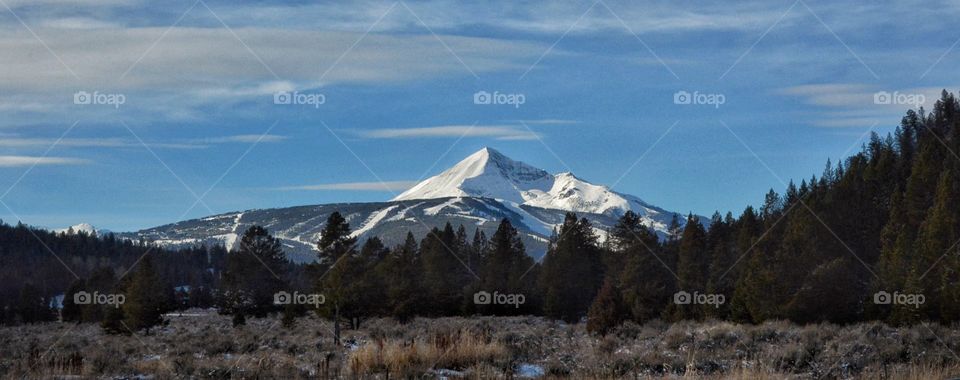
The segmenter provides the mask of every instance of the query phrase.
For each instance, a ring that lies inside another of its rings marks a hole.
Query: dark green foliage
[[[50,306],[51,299],[45,296],[43,291],[31,283],[26,283],[21,289],[16,306],[18,315],[22,323],[34,323],[50,321],[55,319],[55,315]]]
[[[639,216],[630,211],[621,218],[610,234],[610,248],[614,255],[622,256],[622,270],[609,270],[611,276],[616,275],[618,286],[622,291],[623,305],[634,320],[642,323],[660,317],[675,291],[676,281],[673,271],[665,259],[659,239],[654,232],[642,224]]]
[[[123,326],[132,332],[144,330],[149,334],[150,328],[163,323],[163,314],[172,309],[171,301],[173,289],[163,282],[154,267],[151,255],[146,255],[140,262],[132,275],[131,280],[125,291],[125,302],[122,306],[123,312]]]
[[[377,272],[381,275],[385,282],[386,298],[384,313],[402,321],[406,321],[421,312],[422,298],[421,270],[422,266],[420,259],[418,245],[412,233],[408,232],[404,244],[395,248],[381,264]]]
[[[586,327],[588,331],[595,334],[604,335],[624,321],[628,314],[622,304],[622,297],[613,280],[608,278],[603,284],[588,312],[587,326]]]
[[[61,319],[65,322],[83,322],[83,305],[75,303],[76,294],[86,289],[86,281],[81,279],[73,282],[67,290],[64,296],[63,303],[63,307],[61,310]]]
[[[477,305],[477,310],[484,314],[507,315],[516,315],[530,313],[535,298],[536,284],[535,262],[527,254],[518,232],[508,219],[503,219],[500,223],[497,230],[491,237],[483,254],[483,265],[480,272],[479,291],[485,291],[492,294],[496,292],[503,294],[522,295],[526,302],[518,307],[509,305]]]
[[[679,247],[677,268],[678,284],[678,289],[690,293],[706,293],[707,287],[710,258],[707,243],[706,232],[698,217],[689,215],[681,237]],[[674,305],[673,319],[699,319],[705,316],[707,306],[689,304],[691,305]]]
[[[464,301],[464,291],[475,278],[476,274],[470,272],[464,261],[460,256],[460,252],[465,243],[458,240],[457,236],[451,225],[447,224],[442,231],[435,228],[429,232],[420,245],[423,268],[423,283],[426,299],[426,311],[435,315],[454,315],[459,312]]]
[[[262,317],[271,312],[278,311],[279,307],[273,303],[274,297],[279,291],[284,290],[286,285],[283,277],[286,273],[288,262],[282,250],[280,241],[269,234],[267,230],[259,226],[252,226],[244,232],[235,250],[228,255],[222,281],[219,303],[222,311],[235,314],[241,313],[258,317]]]
[[[560,230],[558,240],[549,249],[544,260],[541,278],[541,284],[544,301],[544,312],[547,316],[570,322],[574,322],[585,316],[587,310],[598,290],[603,276],[603,272],[600,249],[597,244],[597,238],[589,221],[585,219],[577,219],[576,214],[568,213]]]
[[[192,278],[201,279],[206,286],[212,289],[217,286],[216,279],[222,269],[222,247],[202,247],[174,250],[151,246],[143,243],[117,239],[111,234],[103,236],[92,236],[81,232],[76,234],[54,233],[20,224],[12,226],[0,222],[0,277],[5,281],[0,282],[0,323],[14,324],[26,321],[56,319],[58,313],[50,307],[55,296],[63,295],[66,309],[66,321],[98,322],[104,319],[104,308],[85,305],[79,308],[75,307],[71,294],[77,292],[78,281],[85,280],[84,290],[91,292],[112,293],[119,285],[113,270],[132,267],[146,252],[153,252],[155,266],[164,282],[178,285],[189,284],[188,279]],[[33,289],[26,289],[28,293],[39,291],[49,312],[41,312],[37,316],[38,309],[20,307],[20,296],[27,284],[32,284]],[[21,315],[21,310],[31,315]]]

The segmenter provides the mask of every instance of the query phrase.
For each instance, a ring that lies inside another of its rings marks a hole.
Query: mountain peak
[[[664,211],[647,204],[635,197],[617,193],[605,186],[592,184],[575,176],[570,171],[552,175],[543,170],[510,158],[490,147],[484,147],[443,172],[423,181],[392,200],[431,199],[453,197],[472,197],[491,198],[516,204],[578,212],[619,215],[631,209],[641,215],[654,215]]]
[[[53,232],[58,233],[75,234],[83,232],[89,235],[101,235],[105,234],[106,230],[100,230],[96,228],[92,225],[88,223],[80,223],[66,228],[60,229],[54,229]]]
[[[448,197],[481,197],[501,199],[522,204],[525,200],[521,193],[535,190],[546,191],[552,185],[553,177],[545,171],[522,162],[511,159],[493,148],[484,147],[445,171],[420,183],[398,196],[393,200],[430,199]]]

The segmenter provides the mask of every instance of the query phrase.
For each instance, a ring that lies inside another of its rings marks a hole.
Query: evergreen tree
[[[680,242],[677,268],[678,288],[689,293],[706,293],[708,278],[708,266],[711,260],[707,249],[706,232],[698,217],[692,215],[688,216]],[[674,319],[698,319],[704,317],[706,306],[690,304],[688,305],[674,305]]]
[[[442,231],[435,228],[428,233],[420,244],[423,268],[423,285],[429,306],[426,310],[435,316],[456,315],[459,311],[464,301],[465,289],[469,287],[475,274],[471,274],[459,256],[457,250],[457,238],[452,226],[448,223]]]
[[[632,211],[627,211],[610,232],[611,250],[625,258],[622,269],[618,274],[619,289],[622,289],[623,303],[633,320],[642,323],[659,317],[670,301],[676,285],[674,275],[664,260],[662,249],[657,235],[642,223],[641,218]]]
[[[17,313],[22,323],[36,323],[50,321],[55,319],[54,313],[50,306],[50,299],[44,295],[42,291],[31,283],[26,283],[21,289],[18,302]]]
[[[604,335],[608,333],[614,328],[622,323],[626,319],[627,313],[622,304],[622,296],[612,280],[608,278],[603,284],[596,298],[588,310],[587,331],[595,334]]]
[[[235,251],[231,252],[227,257],[220,302],[222,311],[233,314],[241,313],[261,317],[280,308],[274,304],[274,296],[286,287],[283,277],[288,263],[279,239],[273,238],[265,228],[258,226],[251,226],[244,232]]]
[[[361,309],[357,300],[351,298],[354,290],[352,286],[358,272],[356,266],[361,263],[356,250],[356,238],[351,236],[351,231],[349,225],[339,212],[334,212],[328,218],[318,243],[318,254],[320,263],[325,269],[315,281],[315,289],[325,296],[325,306],[323,310],[334,322],[335,342],[339,344],[341,328],[340,324],[342,316],[347,316],[352,322],[354,318],[359,318]]]
[[[83,305],[75,303],[75,295],[82,291],[85,291],[86,281],[82,279],[76,279],[70,286],[64,294],[63,302],[63,306],[61,310],[61,319],[65,322],[83,322]]]
[[[166,293],[173,291],[165,287],[155,269],[151,255],[147,255],[140,262],[132,277],[129,285],[126,290],[125,302],[122,306],[123,310],[123,325],[132,332],[146,330],[148,336],[152,327],[163,323],[163,314],[170,309],[166,302],[167,298]]]
[[[556,243],[548,252],[544,260],[541,278],[541,286],[544,299],[544,311],[546,316],[570,322],[574,322],[585,316],[591,302],[598,291],[603,275],[603,270],[597,238],[588,219],[578,219],[574,213],[567,213]]]
[[[926,302],[921,307],[924,317],[936,320],[941,320],[941,312],[945,311],[952,317],[958,314],[957,304],[943,302],[943,297],[950,299],[955,287],[957,275],[956,268],[949,265],[943,265],[943,259],[948,256],[956,256],[955,243],[958,239],[958,231],[960,231],[960,218],[957,207],[960,196],[953,174],[948,170],[943,172],[937,186],[934,203],[921,227],[916,244],[916,258],[914,262],[912,275],[920,274],[914,279],[920,291],[926,298]],[[953,265],[957,261],[950,259],[948,263]],[[944,288],[948,293],[943,295]]]
[[[480,290],[492,293],[496,292],[508,294],[521,294],[528,300],[532,299],[536,280],[529,274],[535,262],[527,255],[518,231],[507,218],[503,218],[500,223],[496,232],[492,235],[488,244],[488,248],[480,275],[481,279],[481,285]],[[479,308],[482,312],[500,315],[518,314],[528,311],[529,304],[523,304],[522,308],[506,305],[491,305]]]
[[[423,303],[420,279],[422,272],[418,244],[412,233],[408,232],[404,243],[395,249],[381,265],[380,273],[388,273],[384,278],[386,282],[387,313],[402,322],[406,322],[416,315],[422,312],[421,304]]]

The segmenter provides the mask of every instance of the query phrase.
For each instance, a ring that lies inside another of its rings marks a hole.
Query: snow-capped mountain
[[[82,232],[94,236],[103,236],[110,233],[110,231],[102,229],[97,229],[92,225],[88,223],[80,223],[66,228],[60,229],[54,229],[53,232],[57,233],[76,234]]]
[[[562,223],[566,213],[571,211],[590,220],[601,239],[623,213],[630,209],[642,217],[644,222],[663,237],[674,214],[646,203],[636,197],[615,192],[604,186],[591,184],[568,173],[552,175],[543,170],[511,159],[493,149],[484,148],[445,171],[420,183],[390,201],[382,202],[330,204],[233,212],[180,222],[118,235],[122,238],[154,242],[171,248],[202,244],[222,244],[231,250],[244,230],[254,225],[263,226],[281,240],[289,257],[298,263],[316,260],[315,247],[326,220],[332,212],[340,212],[350,224],[354,236],[363,239],[370,236],[378,236],[388,245],[401,244],[408,231],[419,237],[424,236],[433,227],[442,227],[448,223],[455,227],[464,226],[471,235],[476,228],[491,236],[503,218],[509,219],[518,229],[530,255],[538,258],[546,252],[549,237]]]
[[[444,172],[421,182],[393,199],[394,201],[448,197],[480,197],[549,209],[608,215],[619,217],[629,210],[641,215],[647,224],[659,230],[664,230],[673,214],[648,204],[636,197],[615,192],[605,186],[591,184],[567,172],[552,175],[545,171],[522,162],[512,160],[496,150],[486,147],[468,157]]]

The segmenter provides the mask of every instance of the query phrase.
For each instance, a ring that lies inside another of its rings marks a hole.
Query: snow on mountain
[[[375,235],[389,246],[402,243],[408,232],[420,237],[426,235],[433,227],[442,227],[446,224],[481,230],[491,237],[502,219],[507,218],[517,227],[530,255],[537,259],[546,253],[549,238],[563,222],[566,212],[573,211],[593,224],[595,233],[602,239],[628,209],[641,216],[643,223],[652,228],[661,236],[666,236],[668,225],[675,214],[650,205],[636,197],[615,192],[605,186],[592,184],[569,173],[552,174],[527,164],[513,160],[490,148],[484,148],[445,171],[420,183],[389,202],[327,204],[235,212],[184,221],[133,232],[120,234],[120,238],[148,241],[168,247],[178,247],[219,244],[234,249],[239,235],[250,226],[256,225],[264,227],[281,240],[288,258],[296,262],[309,262],[316,259],[316,245],[326,220],[332,212],[340,212],[352,227],[352,236],[362,239]]]
[[[630,210],[644,217],[653,227],[657,222],[657,216],[673,214],[650,205],[636,197],[615,192],[605,186],[592,184],[581,179],[568,172],[552,175],[545,171],[522,162],[512,160],[496,150],[487,147],[469,156],[449,169],[420,183],[393,199],[394,201],[420,199],[432,199],[446,197],[480,197],[551,209],[618,216]]]
[[[58,233],[77,234],[75,233],[83,232],[89,235],[106,235],[110,231],[98,229],[90,224],[86,223],[80,223],[66,228],[60,229],[54,229],[53,232]]]
[[[451,168],[438,175],[421,182],[393,199],[394,201],[418,199],[430,199],[450,197],[485,197],[523,203],[529,198],[533,197],[532,193],[542,193],[552,186],[554,178],[547,172],[518,161],[513,160],[490,148],[484,148],[466,158]]]

